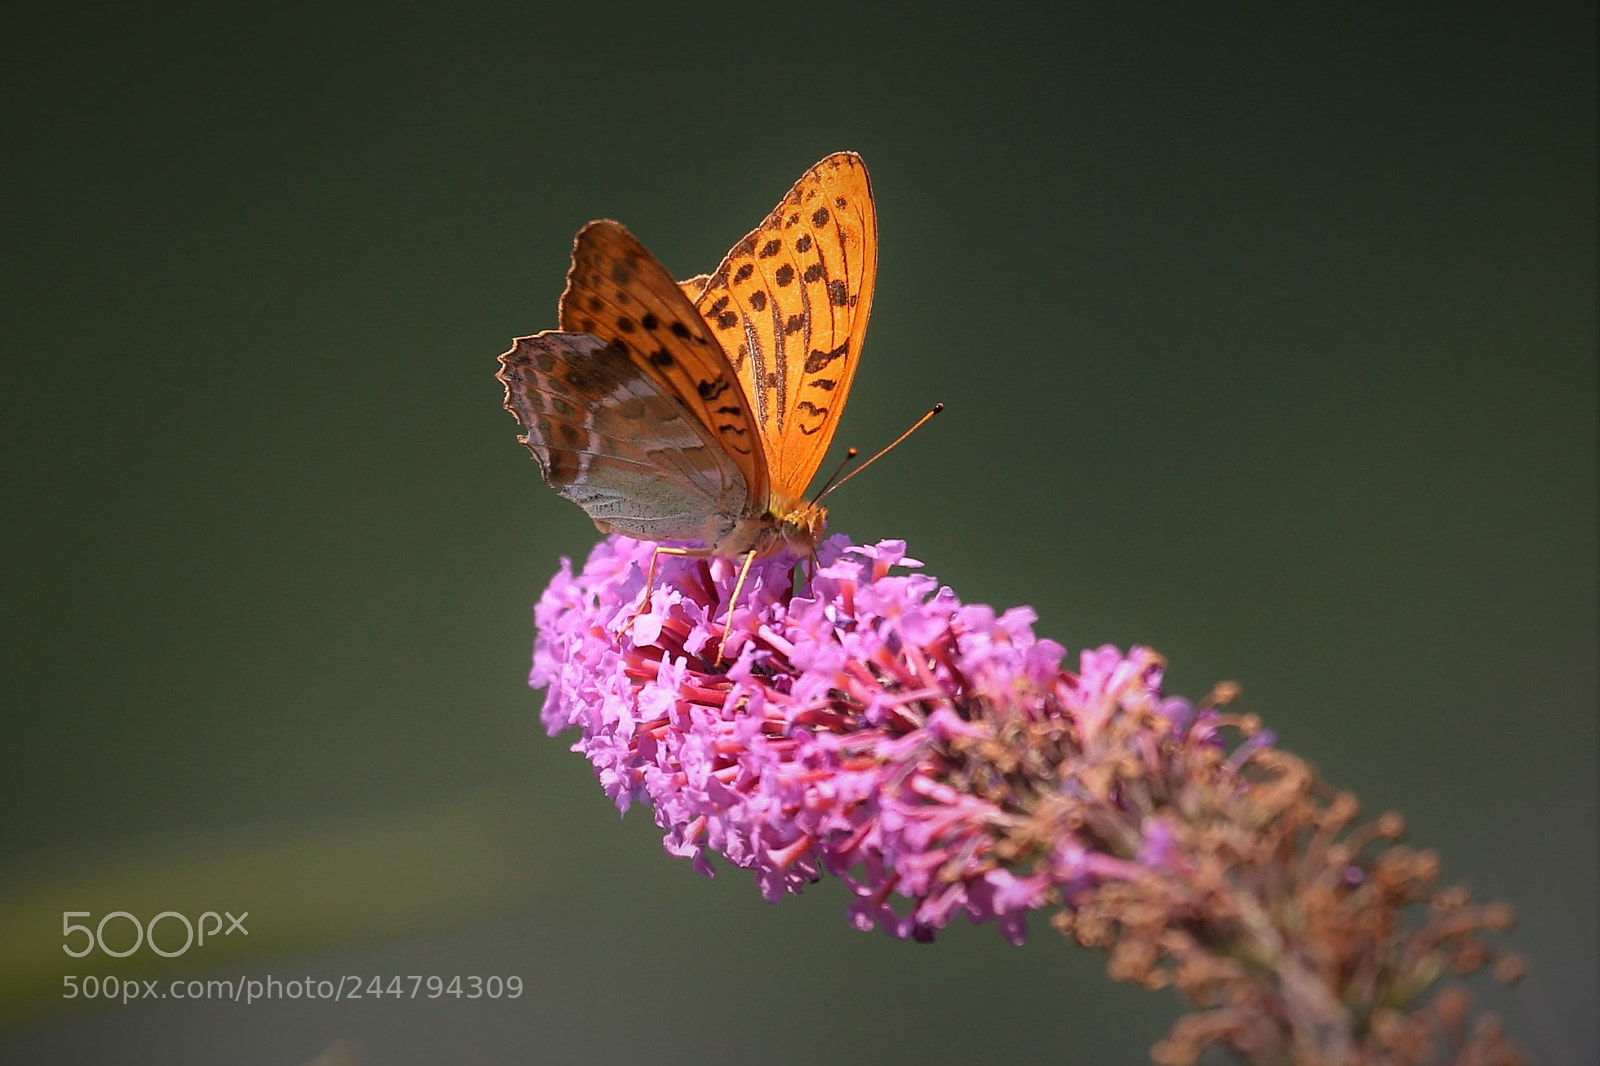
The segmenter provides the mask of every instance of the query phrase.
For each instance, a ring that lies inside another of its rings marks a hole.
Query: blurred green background
[[[710,268],[815,159],[841,147],[862,151],[874,176],[882,238],[874,321],[839,443],[876,447],[938,399],[946,415],[833,499],[833,526],[860,539],[899,536],[966,600],[1037,606],[1040,631],[1071,646],[1144,642],[1169,656],[1171,688],[1196,696],[1229,677],[1283,740],[1375,812],[1396,807],[1454,880],[1517,905],[1534,980],[1491,998],[1544,1062],[1596,1060],[1596,34],[1592,6],[1268,5],[533,5],[11,6],[4,20],[4,281],[5,729],[0,770],[0,1058],[17,1063],[1070,1061],[1139,1063],[1179,1009],[1174,998],[1110,984],[1102,961],[1035,924],[1025,949],[962,926],[930,948],[849,931],[836,883],[771,908],[739,870],[708,882],[662,852],[646,811],[619,822],[585,762],[542,734],[526,677],[531,605],[563,554],[581,556],[596,537],[583,514],[542,486],[491,376],[510,338],[552,326],[573,232],[591,217],[621,218],[680,276]],[[255,1003],[63,1001],[64,976],[520,975],[521,999]],[[61,912],[249,911],[248,929],[174,959],[61,955]]]

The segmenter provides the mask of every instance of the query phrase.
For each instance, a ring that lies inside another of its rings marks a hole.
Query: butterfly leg
[[[649,605],[656,575],[659,558],[662,554],[689,556],[704,554],[703,552],[695,549],[658,546],[653,551],[647,573],[646,587],[639,605],[625,627],[624,632],[645,612]]]
[[[724,660],[726,645],[731,633],[733,614],[743,588],[756,555],[755,551],[751,551],[746,554],[729,603],[728,615],[722,640],[719,645],[718,654],[716,662],[720,664]]]

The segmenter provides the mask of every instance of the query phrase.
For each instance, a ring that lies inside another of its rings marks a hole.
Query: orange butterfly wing
[[[681,404],[710,433],[743,475],[749,491],[747,503],[750,509],[765,507],[770,485],[768,461],[763,448],[763,435],[727,356],[707,324],[659,261],[621,225],[608,219],[589,223],[577,234],[567,284],[559,303],[558,321],[563,331],[589,334],[620,348],[640,371]]]
[[[876,268],[876,217],[867,170],[858,154],[843,152],[828,156],[807,171],[757,229],[736,244],[714,273],[681,284],[729,358],[752,408],[764,448],[770,483],[778,494],[795,500],[803,495],[830,445],[858,363],[870,311]]]

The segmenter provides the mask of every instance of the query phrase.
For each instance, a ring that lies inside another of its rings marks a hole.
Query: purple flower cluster
[[[1488,1013],[1469,1029],[1467,1001],[1446,991],[1429,1004],[1422,997],[1441,974],[1491,967],[1501,980],[1516,980],[1523,966],[1486,939],[1510,927],[1509,907],[1474,904],[1465,889],[1438,887],[1438,857],[1402,845],[1403,820],[1392,812],[1360,825],[1355,797],[1328,787],[1306,761],[1278,748],[1255,715],[1228,711],[1238,686],[1222,683],[1198,706],[1161,695],[1162,659],[1143,648],[1087,650],[1073,673],[1060,646],[1033,636],[1031,610],[965,605],[905,557],[901,541],[858,547],[837,536],[820,547],[814,564],[783,555],[757,562],[729,619],[735,562],[656,554],[654,545],[613,536],[598,544],[578,576],[566,561],[539,603],[532,684],[550,687],[542,718],[552,734],[573,726],[606,791],[624,811],[636,797],[652,805],[668,849],[710,874],[712,852],[753,873],[769,901],[832,872],[851,888],[854,924],[924,941],[961,912],[1021,942],[1029,912],[1052,906],[1051,926],[1109,957],[1109,975],[1150,988],[1173,986],[1193,1007],[1151,1051],[1160,1066],[1195,1066],[1209,1046],[1226,1046],[1251,1063],[1348,1063],[1370,1066],[1450,1062],[1524,1066],[1527,1060]],[[646,576],[654,557],[659,569],[646,599]]]
[[[765,897],[773,901],[828,872],[844,878],[854,895],[850,919],[860,928],[881,927],[895,936],[928,939],[960,911],[975,922],[995,918],[1006,937],[1021,942],[1027,912],[1164,859],[1171,849],[1165,825],[1153,819],[1123,858],[1080,844],[1072,832],[1036,824],[1058,808],[1035,788],[1041,780],[1062,781],[1057,767],[1014,765],[1039,729],[1081,751],[1118,711],[1183,729],[1192,719],[1189,704],[1160,696],[1161,660],[1142,649],[1085,651],[1078,673],[1063,670],[1064,648],[1032,634],[1033,611],[964,604],[928,575],[890,571],[920,566],[897,540],[859,547],[836,535],[818,548],[816,568],[799,592],[793,592],[794,557],[757,560],[733,613],[725,661],[718,657],[737,565],[727,560],[660,555],[648,605],[641,602],[655,545],[614,535],[597,545],[578,576],[566,560],[536,607],[538,633],[530,684],[550,687],[541,717],[551,734],[578,727],[576,749],[591,760],[606,792],[625,812],[636,796],[652,806],[667,849],[711,874],[710,851],[754,873]]]

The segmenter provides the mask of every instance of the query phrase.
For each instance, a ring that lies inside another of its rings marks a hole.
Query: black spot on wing
[[[725,294],[717,300],[708,308],[707,317],[713,321],[718,329],[726,330],[731,328],[737,324],[738,318],[736,314],[727,310],[730,298]]]
[[[741,283],[749,279],[752,275],[754,271],[754,265],[747,262],[738,268],[734,275],[733,279],[735,283]]]
[[[794,274],[794,269],[792,265],[788,264],[784,264],[778,268],[773,278],[780,287],[786,287],[793,282]]]
[[[766,291],[758,289],[749,295],[747,302],[752,309],[759,312],[765,309],[767,302]]]
[[[821,371],[833,361],[846,355],[849,347],[849,342],[847,341],[829,352],[812,349],[803,368],[807,374],[813,374]]]

